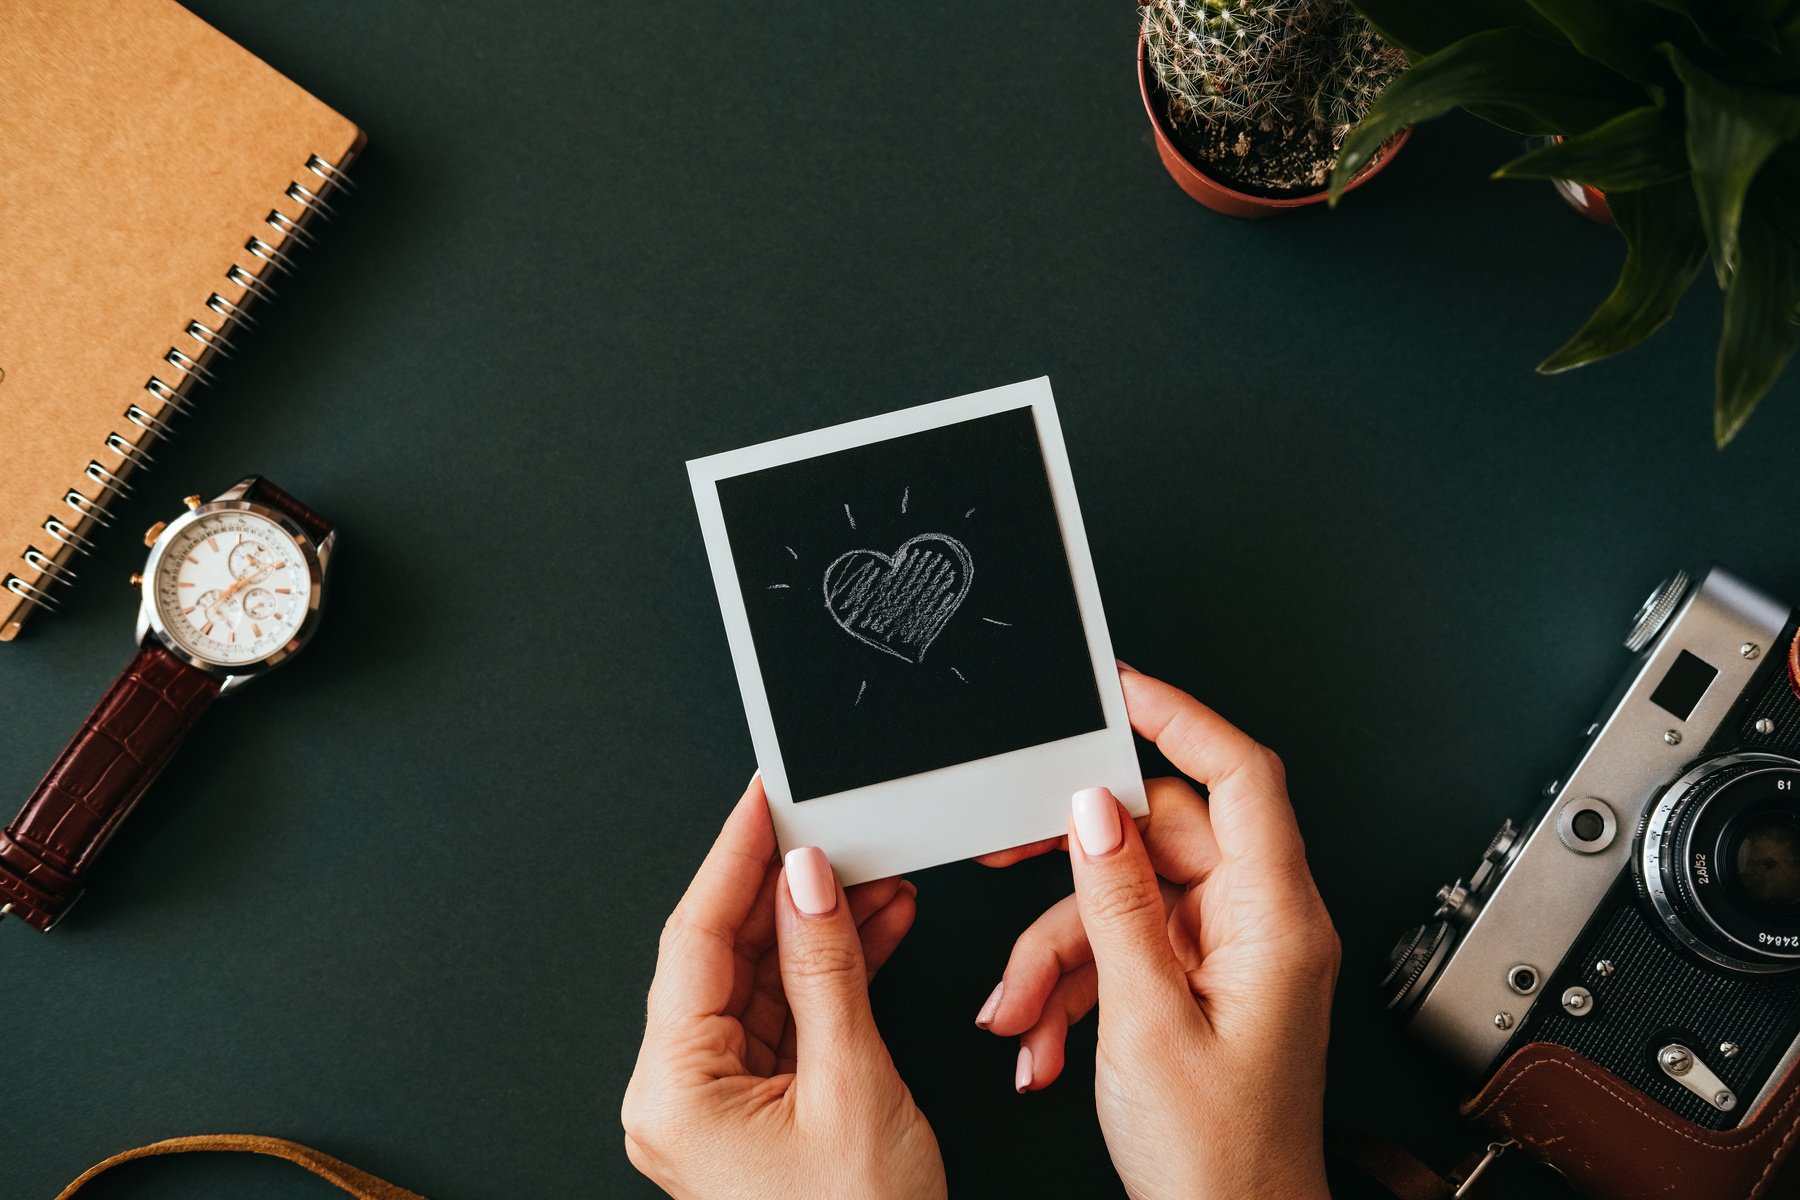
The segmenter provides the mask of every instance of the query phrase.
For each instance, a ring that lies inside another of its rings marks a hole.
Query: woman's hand
[[[912,885],[892,878],[843,890],[821,850],[800,847],[779,861],[763,788],[757,778],[740,801],[663,931],[643,1042],[621,1111],[628,1156],[640,1171],[678,1197],[943,1197],[947,1187],[935,1136],[899,1077],[873,1020],[866,983],[908,932],[916,912]]]
[[[1095,1087],[1100,1122],[1116,1168],[1132,1197],[1327,1197],[1322,1144],[1325,1049],[1340,945],[1307,867],[1280,760],[1179,689],[1126,669],[1120,675],[1133,728],[1209,791],[1206,799],[1180,778],[1149,781],[1150,813],[1142,834],[1109,792],[1097,789],[1074,796],[1070,836],[984,858],[998,866],[1065,844],[1070,853],[1076,893],[1051,908],[1018,939],[1003,978],[976,1020],[995,1034],[1021,1037],[1016,1086],[1022,1092],[1047,1086],[1061,1072],[1067,1028],[1099,1004]]]

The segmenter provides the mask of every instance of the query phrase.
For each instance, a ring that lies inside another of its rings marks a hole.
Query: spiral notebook
[[[171,0],[5,0],[0,6],[0,641],[12,639],[32,612],[49,610],[111,519],[109,511],[192,402],[191,389],[208,378],[210,363],[256,319],[249,310],[266,298],[338,188],[364,137],[354,125]]]

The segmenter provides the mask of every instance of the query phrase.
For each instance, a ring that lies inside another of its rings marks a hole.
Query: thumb
[[[1162,893],[1139,832],[1109,789],[1095,788],[1076,793],[1072,799],[1071,865],[1081,919],[1090,943],[1099,978],[1099,1005],[1103,1017],[1191,1003],[1186,977],[1170,945]]]
[[[847,897],[822,850],[816,847],[799,847],[787,853],[778,893],[777,932],[781,978],[794,1024],[796,1080],[822,1079],[826,1084],[814,1095],[842,1097],[844,1088],[873,1061],[890,1070],[892,1065],[875,1025],[868,995],[868,977],[858,929]]]

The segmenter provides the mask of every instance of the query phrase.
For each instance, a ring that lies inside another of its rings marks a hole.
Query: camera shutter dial
[[[1388,967],[1379,985],[1388,997],[1387,1008],[1404,1012],[1414,1006],[1429,987],[1446,958],[1457,937],[1449,923],[1441,922],[1417,926],[1404,933],[1390,953]]]
[[[1646,598],[1636,614],[1624,643],[1626,649],[1634,653],[1641,651],[1651,644],[1673,614],[1688,590],[1689,578],[1684,571],[1678,570]]]

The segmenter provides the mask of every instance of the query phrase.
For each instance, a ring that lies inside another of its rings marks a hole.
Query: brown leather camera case
[[[1800,1137],[1800,1065],[1790,1068],[1764,1104],[1735,1129],[1710,1131],[1676,1116],[1601,1067],[1565,1047],[1542,1042],[1528,1044],[1511,1056],[1482,1090],[1464,1105],[1464,1115],[1487,1123],[1519,1141],[1526,1151],[1561,1172],[1584,1193],[1605,1200],[1638,1200],[1645,1197],[1677,1197],[1696,1200],[1793,1200],[1800,1195],[1800,1163],[1793,1152]]]

